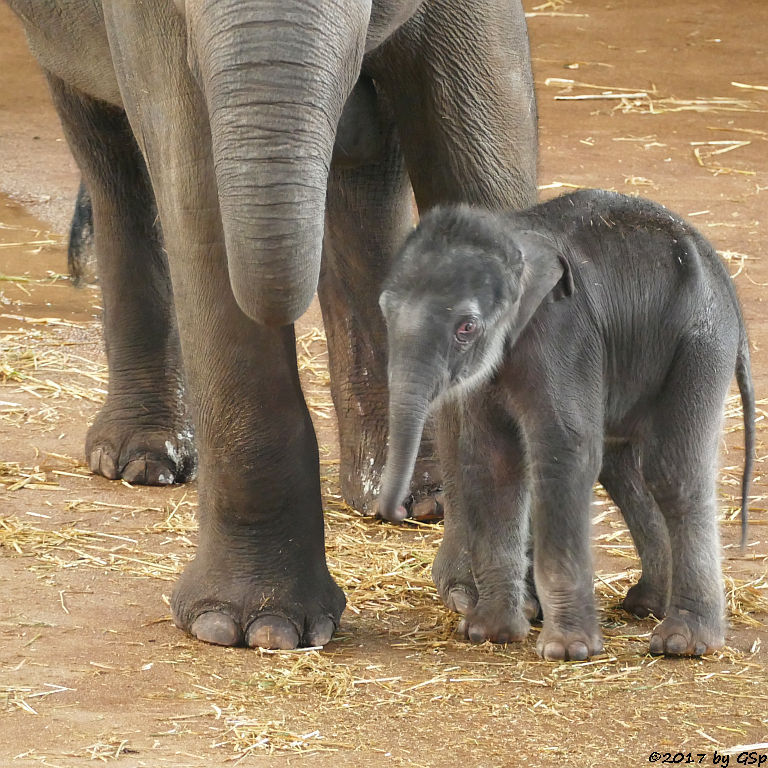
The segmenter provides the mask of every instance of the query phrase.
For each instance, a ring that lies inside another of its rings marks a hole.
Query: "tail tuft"
[[[73,284],[78,287],[88,280],[91,271],[90,266],[93,259],[93,219],[91,199],[89,194],[82,181],[81,181],[78,191],[74,212],[71,224],[68,251],[68,271]]]
[[[741,551],[746,549],[748,538],[749,497],[753,472],[755,449],[755,398],[751,370],[749,346],[745,330],[742,322],[739,349],[735,373],[742,402],[745,437],[745,455],[742,482],[741,515]]]

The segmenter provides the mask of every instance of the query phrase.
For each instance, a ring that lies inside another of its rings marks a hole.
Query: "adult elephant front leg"
[[[369,68],[392,101],[402,139],[403,149],[420,212],[439,203],[467,203],[495,209],[523,208],[536,203],[537,141],[536,110],[525,17],[519,0],[493,0],[483,3],[468,3],[463,0],[435,0],[423,5],[418,12],[385,44],[370,55]]]
[[[377,96],[370,81],[363,77],[358,85],[369,98],[346,107],[329,180],[325,235],[319,294],[328,343],[332,393],[339,425],[341,490],[345,501],[358,510],[370,512],[379,490],[381,470],[385,460],[387,429],[386,329],[378,302],[382,282],[387,274],[390,260],[413,226],[410,186],[388,106]],[[434,463],[425,457],[415,474],[422,478],[419,488],[435,486]],[[355,155],[345,150],[357,135],[369,138]],[[340,146],[344,136],[351,137]]]
[[[187,567],[174,593],[172,605],[175,622],[202,640],[222,645],[244,644],[272,648],[294,648],[297,644],[324,645],[331,637],[344,606],[344,597],[328,573],[325,560],[316,441],[296,371],[293,328],[269,329],[256,324],[241,313],[228,286],[223,247],[219,246],[204,269],[199,262],[200,278],[207,278],[212,284],[196,287],[197,302],[185,302],[179,308],[183,332],[198,340],[186,346],[189,365],[196,370],[194,385],[200,462],[200,539],[196,559]]]
[[[175,623],[202,640],[216,644],[292,648],[299,644],[322,645],[329,640],[344,607],[344,597],[328,572],[325,557],[316,439],[297,375],[293,327],[269,328],[253,322],[240,310],[230,287],[223,239],[216,218],[203,215],[183,219],[181,227],[168,234],[182,343],[194,407],[199,461],[200,538],[196,557],[184,572],[173,594],[172,607]]]
[[[323,645],[330,637],[344,607],[344,597],[329,574],[325,560],[316,442],[297,376],[293,329],[261,326],[252,317],[278,325],[295,316],[313,276],[298,275],[303,290],[294,290],[290,273],[305,230],[305,218],[318,207],[308,176],[293,190],[290,178],[271,175],[286,166],[284,138],[292,133],[272,130],[278,116],[296,116],[293,100],[289,110],[276,94],[274,110],[259,110],[254,103],[262,80],[295,49],[283,41],[279,61],[257,41],[265,23],[258,16],[251,24],[227,14],[214,30],[198,26],[196,34],[215,38],[215,44],[198,49],[203,89],[188,68],[186,26],[170,5],[114,3],[107,14],[107,23],[126,110],[143,148],[158,203],[169,258],[181,340],[194,414],[199,457],[200,541],[196,557],[182,575],[171,602],[175,623],[199,638],[215,644],[291,648],[299,644]],[[240,3],[238,10],[283,12],[285,4]],[[220,71],[203,56],[223,49],[231,54],[222,60],[232,71]],[[280,278],[277,263],[262,275],[256,266],[266,253],[266,262],[291,262]],[[259,148],[273,156],[253,168],[245,157]],[[146,46],[143,41],[156,39],[156,29],[163,29],[163,46]],[[254,72],[239,88],[226,78]],[[229,93],[238,108],[228,112],[222,92]],[[197,4],[215,14],[226,4]],[[320,126],[328,126],[328,111],[318,109]],[[264,58],[261,64],[239,60],[246,54]],[[264,200],[265,189],[272,189],[273,203]],[[311,125],[311,140],[318,138],[317,126]],[[188,15],[187,21],[194,31],[197,19]],[[337,78],[329,78],[329,88],[339,87]],[[307,35],[303,25],[296,34]]]

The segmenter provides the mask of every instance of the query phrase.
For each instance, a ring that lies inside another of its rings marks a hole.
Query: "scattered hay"
[[[768,571],[761,576],[748,581],[734,578],[726,573],[725,579],[726,583],[726,598],[731,621],[745,626],[760,627],[764,626],[764,622],[759,621],[756,616],[768,612]]]
[[[328,354],[324,329],[314,328],[296,338],[298,370],[302,376],[303,391],[308,408],[313,415],[325,420],[333,419],[333,405],[330,393],[330,376],[328,368]]]
[[[755,90],[759,91],[768,92],[768,86],[764,85],[751,85],[738,82],[731,82],[732,86],[744,89]]]
[[[567,12],[565,10],[572,0],[547,0],[547,2],[533,7],[531,11],[525,13],[525,18],[548,17],[588,18],[589,14],[585,13]]]
[[[655,182],[647,178],[640,176],[632,176],[628,177],[625,177],[624,182],[625,185],[645,187],[652,188],[657,188]]]
[[[138,754],[138,750],[129,747],[127,739],[122,739],[118,737],[101,737],[104,738],[75,752],[64,753],[68,756],[75,757],[85,757],[91,760],[98,760],[105,762],[120,759],[123,755]]]
[[[318,729],[305,734],[298,734],[286,729],[284,721],[261,721],[246,717],[225,717],[226,729],[223,740],[219,740],[210,745],[214,748],[226,746],[232,749],[239,762],[256,751],[262,751],[269,754],[290,752],[305,755],[326,752],[337,752],[341,750],[356,750],[355,745],[330,741],[324,738]]]
[[[52,318],[35,319],[19,318],[28,322],[38,322],[47,327],[40,329],[26,329],[20,333],[7,333],[0,337],[0,384],[18,384],[14,391],[29,393],[37,398],[50,397],[54,399],[69,397],[101,404],[105,400],[107,383],[107,368],[103,362],[92,360],[76,353],[72,348],[81,345],[55,332],[56,325],[94,328],[94,323],[73,323]],[[20,406],[11,410],[10,414],[17,413]]]
[[[728,174],[732,173],[755,176],[755,171],[731,168],[718,165],[711,162],[712,158],[732,151],[750,145],[752,141],[721,140],[723,141],[703,141],[689,142],[693,149],[693,153],[699,165],[715,175]]]
[[[42,689],[38,689],[28,686],[14,686],[0,685],[0,700],[3,701],[3,711],[18,709],[28,714],[39,715],[35,708],[28,701],[32,699],[39,699],[67,691],[73,691],[74,689],[59,685],[46,683]]]
[[[133,537],[79,528],[73,525],[65,525],[55,530],[44,529],[13,516],[0,516],[0,549],[6,549],[24,557],[31,557],[48,568],[88,567],[108,571],[118,571],[127,575],[152,578],[168,581],[175,579],[192,556],[174,552],[161,553],[148,551],[139,546],[139,540]]]
[[[623,88],[577,81],[569,78],[551,77],[545,79],[544,86],[561,88],[561,92],[553,97],[557,101],[593,101],[598,100],[619,102],[612,110],[624,113],[641,113],[658,115],[663,113],[688,111],[699,112],[766,112],[762,106],[752,101],[730,97],[712,97],[692,99],[680,99],[668,96],[661,96],[655,87],[649,88]],[[573,93],[574,89],[583,89],[586,93]]]

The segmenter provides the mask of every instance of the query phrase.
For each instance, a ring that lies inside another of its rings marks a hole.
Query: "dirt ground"
[[[329,562],[349,601],[341,631],[325,650],[272,653],[208,647],[184,636],[170,623],[167,601],[175,578],[195,551],[195,486],[147,490],[91,476],[81,461],[85,431],[106,391],[97,290],[67,285],[63,243],[78,178],[40,76],[9,9],[0,4],[0,433],[0,766],[83,766],[95,760],[129,766],[288,765],[529,766],[641,766],[654,752],[706,764],[768,742],[768,535],[765,416],[768,263],[763,256],[768,212],[768,6],[762,2],[583,0],[539,6],[527,0],[540,114],[542,197],[580,186],[599,186],[656,198],[693,221],[726,257],[746,310],[759,403],[758,442],[748,555],[738,553],[738,486],[744,453],[738,400],[728,400],[722,456],[721,513],[730,625],[724,652],[697,660],[664,660],[645,655],[653,622],[628,618],[617,605],[639,568],[623,522],[603,496],[595,501],[596,584],[606,645],[605,655],[586,663],[545,664],[534,654],[535,627],[527,643],[508,647],[468,646],[454,639],[455,618],[440,606],[428,570],[441,536],[441,526],[393,526],[365,519],[344,507],[337,495],[334,430],[319,317],[314,310],[299,325],[302,373],[322,447]]]

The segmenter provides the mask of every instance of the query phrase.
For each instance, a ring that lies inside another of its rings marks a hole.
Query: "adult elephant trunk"
[[[215,172],[231,283],[236,300],[246,314],[260,323],[271,325],[289,324],[302,314],[313,298],[319,274],[327,181],[335,134],[344,103],[359,75],[370,13],[370,0],[207,0],[187,6],[191,65],[197,68],[209,114]]]
[[[436,394],[437,382],[422,363],[422,375],[415,374],[412,369],[406,371],[405,366],[390,367],[389,430],[389,446],[378,503],[378,515],[388,520],[402,520],[406,515],[402,504],[408,493],[430,404]]]

